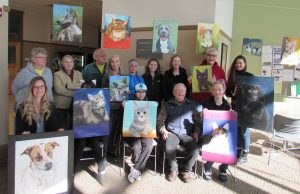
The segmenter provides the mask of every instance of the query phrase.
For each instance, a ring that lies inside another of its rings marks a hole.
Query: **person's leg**
[[[196,142],[193,137],[192,137],[188,135],[180,135],[179,137],[180,141],[180,145],[185,148],[185,149],[187,153],[184,160],[183,171],[190,172],[191,172],[194,165],[199,156],[199,150]]]
[[[144,170],[147,161],[152,151],[153,147],[153,139],[151,138],[142,138],[140,139],[141,143],[141,148],[139,148],[141,151],[137,161],[135,162],[134,167],[136,169],[140,171]]]
[[[138,160],[140,156],[142,149],[142,147],[141,138],[130,137],[126,137],[125,139],[124,137],[124,141],[130,145],[132,149],[132,161],[135,165]]]
[[[74,142],[74,171],[75,173],[78,169],[78,165],[80,160],[82,156],[83,150],[86,144],[86,139],[84,138],[80,139],[75,139]]]
[[[223,163],[219,166],[219,180],[223,181],[223,182],[227,181],[227,172],[226,172],[228,168],[228,165]]]
[[[177,146],[178,146],[180,141],[178,137],[174,134],[173,133],[169,133],[169,135],[165,142],[165,149],[166,157],[169,163],[171,169],[169,170],[174,171],[178,171],[178,165],[176,159],[176,154]]]
[[[204,165],[204,174],[203,174],[205,179],[207,180],[211,180],[212,178],[212,172],[211,168],[212,168],[214,162],[211,162],[207,161]]]
[[[240,146],[241,150],[240,154],[238,158],[238,163],[243,163],[247,162],[247,156],[249,152],[250,148],[250,129],[245,127],[241,127],[240,130]]]

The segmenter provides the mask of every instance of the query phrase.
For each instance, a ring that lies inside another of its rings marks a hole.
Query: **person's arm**
[[[64,96],[72,97],[73,95],[73,91],[68,89],[67,88],[67,83],[63,80],[62,76],[59,75],[59,72],[57,72],[56,74],[55,72],[54,79],[54,91],[58,94]]]
[[[168,137],[169,132],[167,130],[165,124],[166,119],[167,115],[166,110],[164,104],[161,108],[160,112],[157,119],[157,125],[158,133],[162,135],[163,140],[166,140]]]
[[[22,118],[22,110],[23,110],[20,106],[17,108],[16,117],[16,127],[15,127],[16,129],[15,134],[17,135],[26,134],[30,134],[30,133],[29,129],[25,129],[26,127],[25,123],[25,119]]]

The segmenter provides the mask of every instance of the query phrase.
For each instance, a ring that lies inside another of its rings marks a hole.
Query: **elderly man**
[[[187,183],[192,181],[191,171],[199,155],[198,150],[197,144],[201,121],[200,117],[200,113],[198,113],[196,103],[185,98],[186,91],[186,87],[183,83],[179,83],[174,86],[173,90],[174,98],[165,103],[160,112],[158,118],[157,123],[159,131],[165,144],[165,150],[167,159],[171,168],[171,173],[167,176],[167,180],[172,181],[176,180],[178,173],[178,165],[176,159],[176,154],[177,146],[179,145],[185,148],[187,154],[184,160],[185,160],[182,167],[182,171],[180,172],[183,182]]]
[[[100,48],[99,48],[94,51],[93,56],[94,62],[85,66],[82,72],[83,79],[87,82],[90,82],[94,80],[96,81],[96,87],[99,88],[101,87],[102,83],[106,68],[107,56],[105,52],[105,51]]]

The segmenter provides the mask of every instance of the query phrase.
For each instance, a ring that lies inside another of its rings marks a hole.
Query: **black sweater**
[[[145,83],[147,87],[147,96],[148,100],[153,101],[157,101],[160,105],[163,98],[163,77],[161,74],[157,75],[156,74],[153,80],[150,74],[148,75],[144,74],[143,76]]]

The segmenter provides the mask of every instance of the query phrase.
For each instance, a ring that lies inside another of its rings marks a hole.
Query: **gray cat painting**
[[[135,101],[134,104],[134,115],[133,120],[129,128],[129,129],[132,133],[134,137],[140,137],[140,133],[143,132],[145,136],[146,135],[148,134],[148,130],[150,126],[150,124],[148,118],[149,117],[148,115],[150,107],[150,103],[148,102],[145,106],[139,107],[137,103]]]
[[[102,90],[100,90],[99,93],[95,94],[87,94],[88,100],[89,101],[83,100],[75,101],[74,104],[73,109],[74,107],[73,116],[73,121],[74,125],[95,125],[105,121],[109,121],[109,116],[105,109],[106,100]]]

